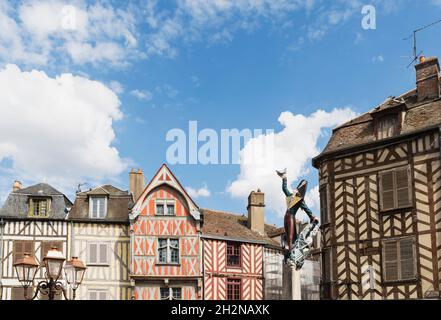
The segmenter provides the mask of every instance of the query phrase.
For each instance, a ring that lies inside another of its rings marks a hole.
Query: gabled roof
[[[140,214],[140,210],[145,198],[151,191],[159,186],[164,184],[169,186],[175,189],[181,193],[187,202],[188,204],[190,215],[196,220],[200,220],[200,215],[199,208],[180,183],[165,163],[159,169],[152,179],[141,194],[135,204],[132,210],[132,214],[130,215],[130,219],[135,219]]]
[[[71,210],[68,215],[67,219],[74,221],[109,223],[129,223],[129,212],[133,205],[133,197],[129,191],[124,191],[111,185],[103,185],[89,190],[77,193],[76,198]],[[89,214],[89,196],[103,196],[107,198],[107,213],[105,219],[92,219]]]
[[[69,209],[72,205],[72,202],[62,193],[48,184],[46,183],[40,183],[29,187],[21,189],[15,192],[11,192],[8,196],[3,206],[0,210],[0,217],[3,218],[27,220],[35,220],[35,218],[28,217],[29,212],[29,198],[34,197],[47,197],[51,199],[51,207],[47,218],[41,218],[45,220],[64,220]]]
[[[202,237],[209,238],[213,238],[223,240],[237,241],[244,242],[259,243],[277,248],[280,248],[280,244],[270,237],[280,229],[276,227],[266,224],[265,229],[266,234],[264,235],[250,229],[247,226],[248,219],[246,215],[242,215],[229,212],[207,209],[201,209],[203,217]]]

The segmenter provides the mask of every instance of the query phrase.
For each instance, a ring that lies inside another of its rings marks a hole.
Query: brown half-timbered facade
[[[16,181],[11,192],[0,210],[0,278],[1,300],[24,300],[24,290],[18,280],[13,264],[26,253],[33,255],[40,264],[50,247],[58,247],[66,257],[68,249],[68,225],[65,219],[67,213],[72,204],[66,196],[49,185],[42,183],[24,188],[20,182]],[[41,268],[36,274],[35,283],[45,278],[44,272]],[[55,299],[62,299],[61,295],[56,295]],[[48,296],[41,296],[40,299],[44,299]]]
[[[423,58],[416,67],[417,88],[397,97],[391,97],[374,109],[336,128],[324,151],[312,163],[319,171],[322,231],[322,299],[403,299],[440,298],[441,254],[441,167],[440,144],[441,112],[439,66],[437,58]]]

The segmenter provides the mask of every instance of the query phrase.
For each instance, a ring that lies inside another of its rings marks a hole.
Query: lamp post
[[[63,272],[63,263],[64,265],[64,272],[67,284],[70,286],[73,292],[72,300],[75,299],[77,289],[82,282],[86,268],[83,262],[76,257],[74,257],[65,263],[65,259],[61,251],[54,247],[53,247],[43,259],[43,263],[40,267],[35,258],[28,253],[25,253],[23,257],[17,261],[14,265],[18,278],[24,289],[24,296],[26,300],[33,300],[37,297],[38,293],[48,296],[49,300],[54,300],[56,294],[61,291],[63,294],[66,300],[68,300],[66,289],[59,280]],[[45,268],[45,274],[46,280],[40,281],[37,285],[35,292],[32,296],[28,296],[28,288],[32,286],[37,272],[41,268]]]

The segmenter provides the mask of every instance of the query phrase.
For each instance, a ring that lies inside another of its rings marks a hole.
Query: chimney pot
[[[16,192],[22,189],[22,183],[20,181],[16,180],[15,182],[14,180],[13,188],[13,192]]]

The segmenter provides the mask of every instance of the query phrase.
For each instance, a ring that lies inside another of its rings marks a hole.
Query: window
[[[416,279],[415,241],[413,237],[408,237],[399,239],[383,241],[382,255],[383,261],[383,278],[386,282],[391,281],[399,281],[412,280]]]
[[[398,132],[398,115],[394,114],[390,115],[387,115],[382,117],[377,120],[377,138],[379,139],[383,139],[395,136]]]
[[[88,291],[88,300],[108,300],[108,292],[107,290],[99,289],[91,289],[89,290]]]
[[[241,298],[241,280],[239,279],[227,279],[227,300],[240,300]]]
[[[48,251],[54,247],[62,251],[63,249],[63,242],[59,241],[45,241],[41,243],[41,247],[40,252],[41,253],[40,258],[41,260],[39,261],[43,261],[43,258],[47,255]]]
[[[48,215],[50,208],[50,200],[45,198],[30,198],[29,203],[29,211],[28,213],[29,217],[44,218],[48,217]]]
[[[227,244],[227,266],[234,267],[239,267],[241,264],[241,247],[240,243],[236,243],[232,242]]]
[[[160,296],[161,300],[178,300],[182,299],[182,289],[177,287],[171,287],[173,288],[165,287],[161,287],[160,290]]]
[[[163,215],[174,216],[175,214],[175,201],[173,200],[156,200],[156,215]]]
[[[11,300],[25,300],[25,296],[24,295],[25,291],[23,287],[21,286],[19,287],[12,287],[11,290]],[[28,291],[28,296],[31,296],[33,293],[35,289],[33,286],[32,286],[27,289]]]
[[[34,249],[34,242],[32,241],[14,241],[13,246],[13,258],[14,263],[19,259],[23,257],[25,253],[29,253],[31,256],[35,256]]]
[[[90,218],[97,219],[103,219],[106,217],[107,211],[107,198],[105,197],[91,197],[90,200],[89,204],[89,208]]]
[[[381,210],[389,210],[408,207],[411,206],[411,197],[410,190],[411,192],[410,181],[410,175],[408,167],[404,167],[380,173],[380,182]]]
[[[324,185],[320,187],[320,192],[319,190],[320,196],[320,206],[321,220],[322,224],[326,224],[330,222],[329,214],[328,199],[327,185]]]
[[[87,263],[89,265],[108,265],[109,263],[109,251],[110,247],[108,243],[93,242],[89,243],[88,242]]]
[[[178,264],[179,262],[179,240],[177,239],[164,238],[162,239],[158,239],[158,263],[167,264],[167,263],[172,264]]]

